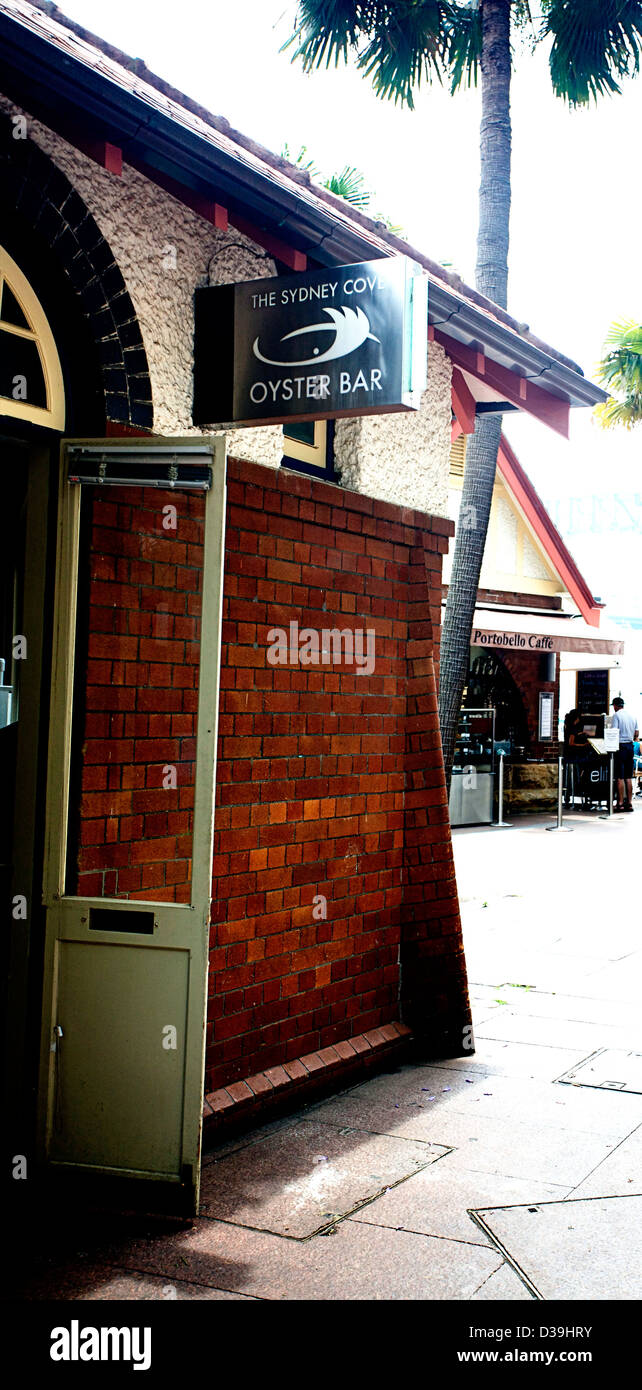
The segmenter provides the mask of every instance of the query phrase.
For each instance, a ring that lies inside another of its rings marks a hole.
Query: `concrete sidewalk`
[[[642,1213],[642,1049],[636,1027],[640,993],[640,911],[636,886],[642,839],[642,811],[605,820],[576,812],[566,820],[572,831],[547,833],[550,816],[517,821],[511,829],[457,830],[455,850],[475,1023],[476,1054],[440,1064],[404,1066],[245,1135],[204,1157],[201,1216],[193,1222],[96,1213],[40,1228],[31,1267],[13,1296],[32,1299],[477,1300],[639,1299],[639,1232]]]

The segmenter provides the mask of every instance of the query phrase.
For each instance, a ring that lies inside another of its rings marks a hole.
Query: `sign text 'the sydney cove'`
[[[427,279],[418,266],[400,256],[352,265],[326,268],[303,274],[197,289],[195,296],[195,355],[193,420],[197,424],[260,424],[417,409],[426,378],[427,334]]]

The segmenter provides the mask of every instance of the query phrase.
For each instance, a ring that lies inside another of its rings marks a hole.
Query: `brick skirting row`
[[[203,1115],[205,1141],[211,1143],[232,1128],[254,1122],[257,1111],[273,1113],[319,1096],[323,1091],[356,1081],[371,1071],[405,1054],[412,1040],[411,1030],[402,1023],[394,1022],[321,1050],[290,1061],[214,1091],[205,1097]]]

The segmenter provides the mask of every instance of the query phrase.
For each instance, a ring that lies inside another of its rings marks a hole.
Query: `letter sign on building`
[[[427,276],[405,257],[390,257],[354,265],[327,268],[293,276],[196,289],[195,296],[195,352],[193,421],[198,425],[231,424],[254,425],[417,409],[426,381],[427,337]]]

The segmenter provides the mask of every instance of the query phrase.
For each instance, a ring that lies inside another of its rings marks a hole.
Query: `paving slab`
[[[491,1240],[472,1220],[468,1209],[494,1204],[510,1205],[528,1201],[544,1201],[562,1198],[569,1192],[565,1187],[459,1169],[452,1171],[448,1156],[407,1182],[385,1194],[353,1216],[351,1220],[480,1244],[491,1244]]]
[[[642,1125],[610,1153],[572,1192],[573,1197],[640,1194],[642,1190]]]
[[[342,1128],[353,1128],[454,1148],[447,1164],[516,1178],[525,1177],[569,1188],[580,1182],[640,1122],[629,1110],[630,1097],[616,1097],[627,1105],[625,1116],[601,1104],[596,1107],[576,1107],[577,1092],[552,1086],[547,1089],[549,1124],[541,1123],[536,1111],[529,1111],[525,1087],[530,1083],[507,1078],[502,1104],[489,1114],[482,1113],[480,1103],[493,1106],[493,1079],[434,1068],[410,1068],[395,1076],[379,1078],[321,1105],[315,1115]],[[562,1128],[554,1098],[559,1095],[561,1101],[568,1096],[569,1105],[559,1104],[559,1116],[569,1114],[569,1128]],[[512,1102],[521,1107],[522,1119],[512,1117]],[[480,1105],[467,1099],[479,1091]]]
[[[136,1242],[128,1253],[127,1264],[134,1268],[161,1276],[169,1284],[175,1279],[210,1287],[226,1287],[254,1297],[277,1300],[355,1300],[384,1301],[468,1299],[505,1260],[497,1251],[485,1246],[435,1238],[347,1221],[340,1223],[334,1234],[297,1242],[228,1223],[199,1219],[188,1232]]]
[[[476,1114],[502,1119],[509,1115],[514,1124],[532,1124],[558,1130],[580,1131],[623,1139],[642,1123],[642,1102],[639,1096],[616,1092],[607,1094],[603,1091],[563,1084],[553,1081],[485,1075],[449,1098],[449,1110],[463,1115]]]
[[[503,983],[497,986],[488,987],[484,994],[486,1003],[495,998],[502,998],[513,1013],[525,1016],[560,1019],[571,1021],[603,1024],[609,1028],[622,1026],[622,1002],[597,998],[577,992],[573,995],[549,992],[512,986]]]
[[[342,1127],[352,1127],[380,1134],[401,1135],[430,1143],[430,1130],[435,1128],[438,1115],[449,1108],[448,1103],[454,1095],[462,1095],[479,1082],[479,1074],[464,1068],[462,1072],[452,1071],[433,1066],[412,1066],[402,1068],[392,1074],[378,1077],[322,1103],[314,1112],[318,1119]]]
[[[474,1118],[451,1112],[429,1128],[434,1141],[454,1148],[448,1156],[448,1168],[460,1168],[512,1177],[523,1177],[570,1188],[583,1180],[612,1151],[618,1140],[605,1136],[541,1126],[512,1123],[510,1118],[496,1119],[476,1114]],[[409,1122],[401,1131],[415,1136],[418,1125]]]
[[[490,950],[482,944],[483,929],[472,932],[464,916],[464,936],[466,956],[472,980],[484,979],[499,986],[507,980],[543,991],[548,990],[567,994],[576,990],[588,996],[599,992],[594,983],[606,972],[617,969],[621,963],[614,965],[604,958],[596,957],[588,963],[578,955],[563,958],[553,953],[527,951],[522,947],[517,947],[513,936],[504,942],[493,942]],[[475,937],[479,939],[475,944],[469,944]],[[608,997],[619,997],[618,993]]]
[[[639,1032],[632,1020],[630,1024],[625,1021],[621,1027],[572,1020],[554,1019],[506,1010],[501,1010],[475,1031],[476,1039],[485,1037],[526,1042],[541,1043],[554,1046],[583,1049],[585,1055],[602,1047],[635,1047]]]
[[[470,1058],[445,1060],[439,1063],[440,1068],[465,1072],[470,1075],[482,1072],[489,1075],[510,1076],[554,1081],[562,1072],[582,1059],[583,1052],[581,1048],[558,1048],[549,1046],[545,1043],[526,1043],[481,1037],[475,1037],[476,1051]]]
[[[599,987],[601,995],[606,998],[620,1000],[637,1008],[642,990],[642,982],[640,974],[640,961],[634,962],[628,957],[604,967],[599,976]],[[593,975],[588,977],[588,983],[593,987]]]
[[[446,1150],[424,1141],[373,1134],[352,1127],[348,1130],[315,1117],[282,1126],[267,1138],[236,1151],[209,1165],[202,1175],[201,1214],[300,1240],[327,1226],[391,1186],[403,1181],[440,1157]]]
[[[74,1276],[68,1276],[55,1292],[55,1299],[79,1301],[242,1301],[254,1302],[254,1298],[234,1291],[212,1288],[178,1279],[169,1281],[163,1276],[141,1274],[98,1265],[89,1265],[78,1268]],[[52,1297],[50,1286],[43,1297]],[[31,1291],[32,1298],[37,1296]]]
[[[471,1301],[535,1301],[534,1296],[510,1265],[506,1264],[489,1276],[475,1293],[471,1297]]]
[[[572,1068],[560,1078],[560,1084],[571,1085],[576,1088],[587,1088],[614,1091],[642,1096],[642,1054],[621,1049],[606,1048],[600,1050]]]
[[[604,1135],[615,1144],[642,1123],[642,1105],[630,1095],[609,1096],[586,1089],[556,1085],[554,1074],[546,1081],[510,1076],[504,1077],[464,1068],[459,1072],[432,1067],[411,1067],[373,1081],[324,1103],[315,1112],[318,1118],[341,1125],[352,1125],[423,1139],[439,1129],[445,1133],[444,1122],[452,1115],[468,1116],[474,1124],[477,1116],[504,1119],[509,1115],[514,1124],[528,1124]]]
[[[632,1258],[631,1234],[639,1230],[642,1217],[642,1196],[619,1197],[615,1196],[482,1210],[477,1214],[509,1260],[526,1277],[543,1300],[638,1300],[642,1295],[642,1270],[639,1260]]]

